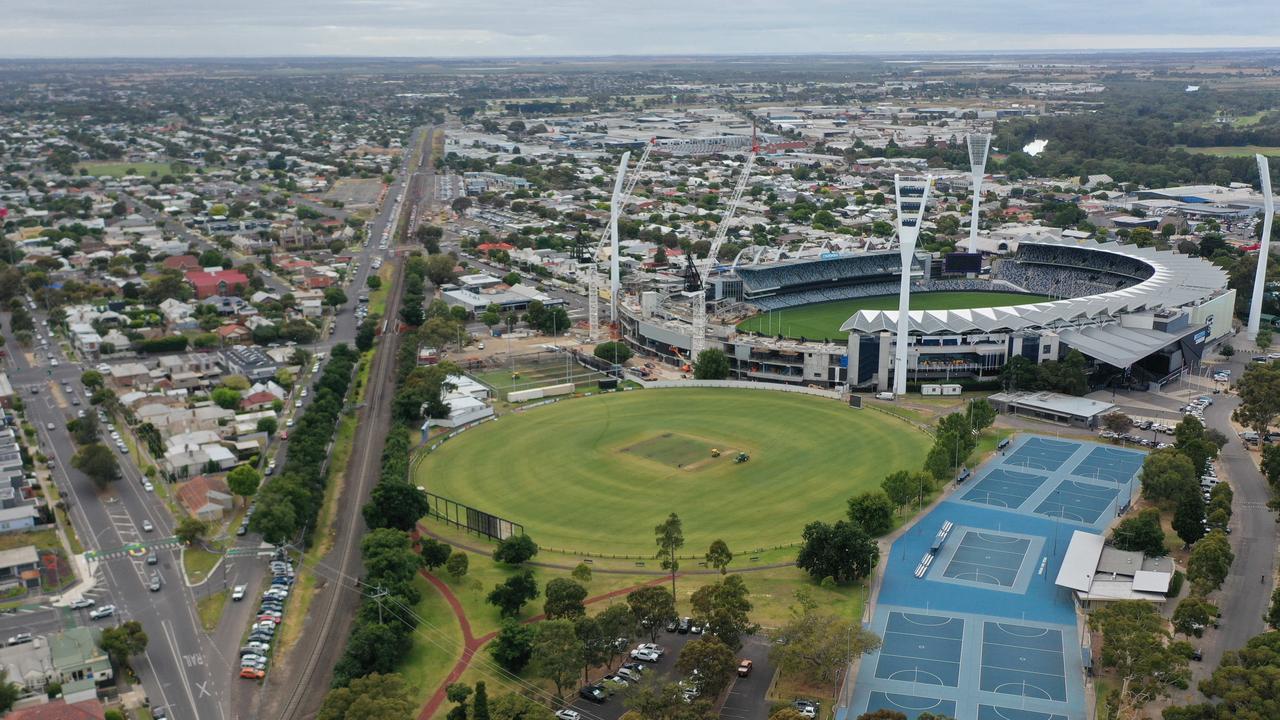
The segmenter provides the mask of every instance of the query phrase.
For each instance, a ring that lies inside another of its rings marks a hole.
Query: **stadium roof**
[[[1187,334],[1194,332],[1199,328],[1187,328],[1185,332],[1172,333],[1151,329],[1129,328],[1118,325],[1090,326],[1082,329],[1066,329],[1059,332],[1061,340],[1086,355],[1120,368],[1126,367],[1175,342]]]
[[[909,332],[919,334],[939,334],[973,332],[995,332],[1086,323],[1109,319],[1119,314],[1179,307],[1208,299],[1226,288],[1228,278],[1225,272],[1201,258],[1148,248],[1089,240],[1038,238],[1021,244],[1077,247],[1136,259],[1152,267],[1152,277],[1130,287],[1106,293],[1044,303],[960,310],[926,310],[909,312]],[[866,333],[897,330],[897,310],[861,310],[842,324],[840,330]]]

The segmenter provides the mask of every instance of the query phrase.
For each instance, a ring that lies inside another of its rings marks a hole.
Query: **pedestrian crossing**
[[[111,559],[129,556],[138,557],[145,555],[149,550],[176,547],[181,544],[176,537],[169,537],[140,543],[134,543],[120,547],[99,551],[90,551],[86,553],[86,558],[100,560]]]

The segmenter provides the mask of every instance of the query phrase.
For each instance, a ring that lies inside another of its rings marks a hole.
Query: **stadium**
[[[1129,386],[1143,387],[1167,381],[1198,361],[1206,345],[1230,333],[1235,291],[1227,287],[1227,273],[1203,259],[1148,247],[1053,237],[1049,234],[1013,243],[976,273],[948,273],[929,253],[917,252],[910,267],[912,303],[909,315],[908,382],[993,380],[1011,357],[1022,356],[1036,363],[1062,359],[1072,348],[1081,352],[1097,369]],[[892,387],[900,262],[897,249],[780,260],[761,264],[736,262],[708,280],[707,300],[715,310],[707,329],[706,347],[721,347],[730,358],[731,378],[881,391]],[[626,342],[641,353],[678,365],[687,364],[692,346],[690,309],[701,292],[656,285],[632,284],[621,299],[619,331]]]

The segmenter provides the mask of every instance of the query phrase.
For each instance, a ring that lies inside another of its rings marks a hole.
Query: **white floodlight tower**
[[[1255,341],[1259,330],[1263,296],[1265,288],[1265,277],[1268,261],[1269,244],[1274,216],[1274,198],[1272,191],[1268,159],[1262,154],[1255,155],[1260,175],[1264,204],[1264,216],[1259,248],[1259,254],[1246,333],[1249,341]]]
[[[985,171],[985,165],[990,145],[991,135],[984,133],[970,133],[967,137],[968,154],[970,159],[973,194],[969,240],[967,249],[969,253],[976,253],[979,221],[979,209],[981,197],[981,186]]]
[[[610,264],[610,321],[616,323],[618,312],[618,296],[620,288],[619,253],[618,221],[622,210],[621,206],[623,201],[623,183],[630,154],[629,150],[622,154],[611,200],[610,223],[610,245],[611,249]]]
[[[929,176],[922,178],[904,178],[895,174],[895,188],[899,245],[901,263],[899,300],[896,338],[893,391],[897,395],[905,394],[907,381],[908,343],[909,333],[909,300],[911,265],[933,178]]]

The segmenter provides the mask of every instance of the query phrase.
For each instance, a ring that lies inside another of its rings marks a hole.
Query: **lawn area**
[[[461,630],[446,601],[424,578],[418,576],[412,584],[421,593],[422,599],[413,609],[421,620],[412,649],[402,660],[397,670],[404,677],[406,684],[414,689],[414,694],[419,704],[424,704],[446,676],[461,653],[463,641]]]
[[[223,590],[199,599],[198,604],[198,613],[203,627],[206,632],[213,632],[218,624],[226,604],[229,595],[229,591]]]
[[[183,563],[188,580],[194,583],[204,580],[223,556],[219,553],[215,553],[196,546],[189,546],[183,549]]]
[[[171,170],[170,163],[136,162],[132,163],[104,161],[100,162],[83,162],[76,166],[77,170],[81,168],[85,169],[88,174],[94,176],[101,176],[122,177],[128,175],[135,175],[150,176],[153,171],[160,175],[170,174]]]
[[[898,306],[898,295],[882,295],[858,299],[805,305],[753,316],[738,325],[740,331],[797,338],[802,337],[810,339],[836,338],[842,340],[848,335],[838,329],[848,318],[860,310],[896,310]],[[1048,296],[995,292],[929,292],[912,294],[910,304],[911,310],[947,310],[997,307],[1050,301]]]
[[[369,314],[381,316],[385,314],[387,296],[394,272],[394,265],[390,262],[384,262],[377,274],[381,281],[381,286],[376,290],[371,290],[369,294]],[[360,288],[357,292],[364,289]]]
[[[46,530],[0,534],[0,551],[9,550],[33,544],[37,549],[56,548],[60,549],[61,545],[55,530],[51,528]]]
[[[1249,146],[1221,146],[1199,147],[1182,147],[1190,154],[1202,154],[1226,157],[1249,157],[1257,154],[1261,154],[1271,157],[1280,157],[1280,147],[1248,145]]]
[[[681,516],[686,543],[683,554],[698,557],[718,537],[738,554],[798,542],[804,525],[815,520],[833,521],[842,516],[847,497],[876,487],[888,472],[919,469],[930,439],[899,420],[879,413],[856,410],[830,400],[767,391],[707,389],[635,391],[575,399],[472,429],[421,460],[414,481],[445,497],[522,524],[526,533],[547,548],[652,558],[654,526],[673,511]],[[666,433],[676,434],[721,450],[721,454],[682,468],[673,456],[639,457],[627,449]],[[747,463],[733,461],[739,450],[751,456]]]
[[[571,382],[575,383],[575,390],[579,392],[591,392],[596,390],[599,380],[608,376],[604,373],[587,369],[573,362],[567,368],[562,357],[553,357],[550,362],[530,363],[517,363],[514,369],[508,367],[481,373],[471,373],[477,380],[494,389],[501,400],[506,400],[508,393],[517,391],[544,387]]]

